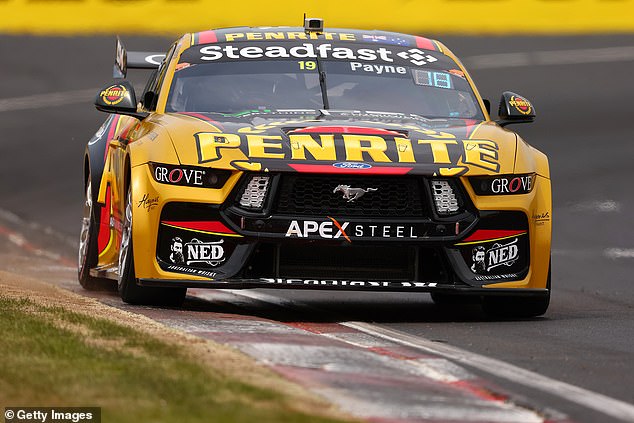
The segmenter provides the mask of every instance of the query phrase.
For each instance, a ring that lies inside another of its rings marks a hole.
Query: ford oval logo
[[[365,163],[353,162],[340,162],[332,164],[334,167],[342,169],[369,169],[373,167],[369,164]]]

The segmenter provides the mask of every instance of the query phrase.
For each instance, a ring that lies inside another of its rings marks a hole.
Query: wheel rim
[[[131,191],[128,190],[124,220],[123,225],[121,244],[119,251],[118,278],[119,287],[121,287],[125,268],[128,257],[131,232],[132,207],[131,204]]]
[[[93,207],[92,196],[91,183],[89,179],[87,186],[85,201],[83,212],[82,223],[79,242],[78,259],[79,269],[81,270],[85,263],[87,258],[91,224]]]

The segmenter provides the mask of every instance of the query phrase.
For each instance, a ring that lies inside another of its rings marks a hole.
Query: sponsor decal
[[[148,212],[152,210],[158,206],[159,202],[159,196],[154,197],[150,197],[149,194],[145,193],[143,197],[138,203],[137,208],[141,208],[147,210]]]
[[[350,47],[336,46],[330,43],[315,44],[311,43],[303,43],[290,46],[282,45],[259,45],[253,44],[236,46],[232,44],[220,44],[207,45],[197,48],[198,56],[193,58],[189,52],[181,56],[182,62],[187,63],[196,62],[203,63],[221,60],[247,60],[292,58],[301,59],[321,58],[327,60],[340,60],[370,62],[379,61],[389,63],[397,61],[410,64],[418,67],[439,61],[436,57],[422,50],[416,48],[395,52],[385,47],[372,48],[364,47]]]
[[[383,47],[377,49],[365,48],[360,48],[336,47],[329,43],[315,45],[310,43],[303,43],[292,47],[279,45],[270,45],[264,46],[250,45],[239,48],[232,45],[209,45],[202,47],[199,51],[200,55],[199,59],[204,62],[209,62],[224,59],[260,59],[267,58],[271,59],[286,58],[296,58],[301,59],[310,58],[359,60],[364,61],[375,61],[394,62],[393,52]]]
[[[518,260],[519,256],[518,237],[508,242],[502,243],[495,243],[488,249],[483,246],[477,246],[472,249],[472,256],[473,262],[471,269],[474,273],[485,274],[498,267],[503,266],[510,267]]]
[[[163,60],[165,59],[166,55],[164,54],[152,54],[154,55],[149,55],[144,58],[144,61],[148,63],[156,66],[160,66]]]
[[[198,170],[175,168],[171,170],[163,166],[155,166],[154,173],[155,179],[159,182],[174,184],[178,184],[183,182],[187,185],[203,186],[203,177],[206,173],[202,170]]]
[[[492,193],[497,194],[513,193],[526,192],[531,192],[534,180],[534,175],[528,175],[526,176],[519,176],[512,178],[496,178],[492,180],[490,188]]]
[[[171,252],[169,258],[172,263],[176,263],[181,264],[185,262],[185,259],[183,253],[183,242],[180,237],[176,237],[171,240],[170,250]]]
[[[350,62],[350,67],[353,72],[362,71],[368,73],[374,73],[378,75],[391,73],[392,74],[400,74],[404,75],[407,74],[407,68],[400,66],[385,65],[365,64],[358,62]]]
[[[158,264],[163,270],[211,278],[215,278],[219,275],[215,268],[219,268],[227,262],[235,249],[235,245],[226,239],[218,236],[210,236],[206,233],[191,232],[182,228],[169,226],[161,222],[156,252]]]
[[[530,102],[523,98],[522,97],[513,95],[509,100],[509,104],[513,107],[520,113],[526,115],[531,114],[532,110],[532,106]]]
[[[401,46],[409,46],[410,42],[406,39],[401,37],[396,36],[380,35],[373,35],[363,34],[361,40],[361,41],[373,43],[376,42],[376,43],[389,44]]]
[[[180,237],[175,237],[171,240],[170,251],[172,252],[169,257],[170,261],[175,264],[191,266],[193,264],[206,264],[210,266],[215,267],[225,261],[225,252],[222,244],[223,240],[212,242],[204,242],[195,238],[185,244]]]
[[[347,200],[347,202],[353,202],[358,199],[365,195],[366,193],[379,191],[377,188],[365,188],[367,189],[359,188],[352,188],[348,185],[341,184],[334,188],[333,193],[341,192],[343,195],[343,199]]]
[[[210,278],[214,279],[217,275],[217,273],[203,270],[190,268],[182,266],[174,265],[169,265],[165,267],[166,270],[179,273],[183,273]]]
[[[375,34],[332,32],[326,31],[322,32],[286,31],[264,30],[265,31],[247,32],[238,32],[223,34],[217,34],[212,31],[198,33],[194,40],[194,44],[201,44],[214,43],[220,41],[230,42],[253,41],[287,41],[310,40],[343,41],[353,41],[371,44],[375,43],[380,44],[386,44],[400,46],[408,46],[412,45],[412,40],[405,36],[401,36],[388,34]],[[428,40],[417,37],[417,47],[436,50],[436,47]],[[420,42],[422,40],[427,42]]]
[[[372,165],[366,163],[350,162],[337,162],[332,165],[333,167],[341,169],[368,169],[372,168]]]
[[[125,87],[117,84],[118,85],[113,85],[100,92],[100,97],[103,103],[107,105],[116,105],[122,102],[127,94],[127,91]]]
[[[225,41],[230,42],[236,41],[287,40],[315,40],[322,39],[329,40],[352,41],[356,41],[357,37],[356,34],[350,33],[332,33],[334,32],[307,33],[303,31],[266,31],[262,32],[246,32],[228,33],[224,35]]]
[[[366,281],[348,280],[326,279],[301,279],[279,278],[261,278],[260,280],[265,283],[274,284],[297,285],[325,286],[330,287],[369,287],[382,288],[380,287],[391,288],[399,287],[406,288],[433,288],[438,286],[438,283],[418,282],[405,282],[383,281]]]
[[[472,277],[477,281],[483,281],[519,279],[525,272],[529,264],[530,249],[527,230],[487,229],[478,229],[463,241],[454,245],[459,246],[462,257],[469,268],[474,273]]]
[[[423,163],[437,165],[439,169],[439,174],[457,176],[468,171],[467,164],[493,172],[499,172],[498,144],[494,141],[473,139],[459,140],[451,135],[433,137],[438,133],[428,134],[433,138],[412,140],[403,135],[371,134],[293,133],[289,135],[289,143],[284,142],[281,135],[267,135],[261,134],[271,126],[241,128],[241,134],[201,132],[194,134],[198,153],[198,163],[208,163],[222,160],[229,161],[228,165],[241,160],[269,159],[301,162],[302,161],[323,161],[338,162],[344,160],[348,162],[393,163]],[[231,159],[237,153],[244,154],[240,159]]]
[[[531,192],[534,187],[536,175],[534,174],[524,174],[522,175],[508,175],[496,177],[476,177],[470,178],[473,189],[479,195],[493,195],[526,194]]]
[[[533,213],[532,218],[535,223],[537,226],[541,226],[550,221],[550,216],[549,211],[545,211],[547,212],[537,213]]]
[[[519,275],[516,273],[511,273],[509,274],[491,275],[485,276],[487,275],[479,275],[475,276],[475,280],[478,281],[487,281],[505,279],[519,279]]]
[[[486,258],[486,251],[485,247],[481,246],[476,246],[478,247],[474,247],[472,251],[473,263],[471,267],[472,272],[477,273],[484,273],[486,270],[486,266],[485,262]]]
[[[413,64],[418,66],[422,66],[431,63],[435,62],[439,59],[419,49],[410,49],[396,54],[401,58],[408,61]]]
[[[350,222],[344,222],[341,224],[333,218],[329,221],[318,222],[314,221],[304,221],[300,222],[296,220],[291,221],[291,222],[285,236],[290,237],[307,238],[313,235],[317,235],[322,238],[327,239],[337,239],[342,236],[349,242],[351,242],[349,237],[346,232],[346,228],[349,226]]]
[[[372,237],[373,238],[386,238],[415,239],[419,237],[415,226],[411,225],[391,225],[357,224],[346,221],[342,222],[337,221],[335,218],[328,216],[330,220],[321,222],[309,220],[303,221],[292,220],[285,235],[286,237],[309,238],[316,237],[324,239],[338,239],[343,238],[352,243],[351,237],[360,238]]]

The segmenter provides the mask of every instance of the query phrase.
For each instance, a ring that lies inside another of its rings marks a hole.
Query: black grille
[[[276,244],[260,243],[243,268],[242,278],[261,278],[344,279],[379,281],[384,280],[418,281],[444,283],[451,283],[451,278],[444,255],[436,248],[431,248],[376,245],[371,246],[348,244],[336,247],[322,244],[310,243]]]
[[[280,252],[279,273],[285,277],[296,278],[332,278],[337,279],[354,278],[364,280],[415,280],[415,249],[402,247],[353,246],[338,248],[319,246],[292,246],[282,245]]]
[[[423,186],[423,178],[410,177],[337,175],[284,174],[281,178],[277,196],[276,213],[303,216],[317,216],[330,215],[352,217],[422,217],[426,215]],[[342,192],[332,193],[338,185],[348,185],[354,188],[374,188],[378,191],[369,192],[352,202],[345,200]]]

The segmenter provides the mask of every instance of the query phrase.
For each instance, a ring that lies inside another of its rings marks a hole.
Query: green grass
[[[334,420],[307,415],[293,410],[282,394],[270,391],[215,373],[194,360],[178,345],[174,345],[122,325],[55,307],[41,306],[27,300],[18,300],[0,296],[0,407],[13,406],[102,406],[102,422],[327,422]]]

